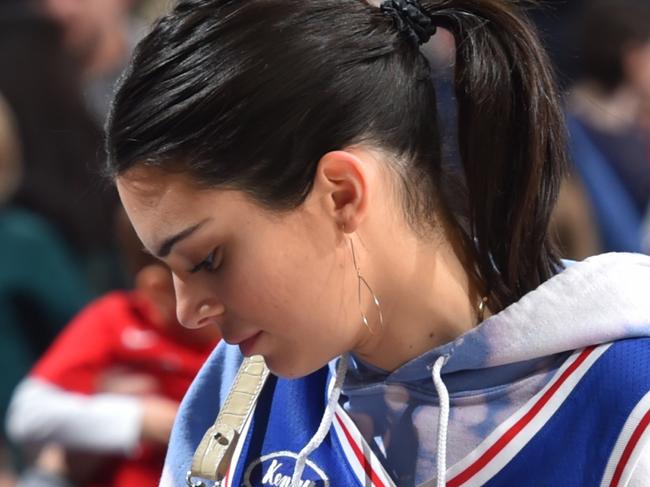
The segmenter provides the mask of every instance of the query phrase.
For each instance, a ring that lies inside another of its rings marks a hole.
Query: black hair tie
[[[392,18],[395,26],[399,32],[407,37],[410,42],[416,46],[424,44],[436,33],[437,28],[429,14],[424,9],[417,0],[385,0],[380,6],[381,11]]]

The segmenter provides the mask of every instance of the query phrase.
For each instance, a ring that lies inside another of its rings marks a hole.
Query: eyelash
[[[214,267],[219,247],[217,247],[201,262],[188,271],[189,273],[194,274],[204,270],[208,272],[216,272],[219,268],[221,264],[221,259],[217,263],[217,267]]]

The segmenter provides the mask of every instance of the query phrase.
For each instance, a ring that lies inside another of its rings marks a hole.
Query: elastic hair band
[[[410,41],[416,47],[426,43],[437,32],[437,27],[431,17],[417,0],[386,0],[380,4],[381,11],[386,15],[392,18],[396,29]]]

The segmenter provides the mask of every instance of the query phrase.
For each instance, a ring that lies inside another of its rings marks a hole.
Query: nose
[[[176,310],[178,321],[187,328],[193,329],[200,328],[207,325],[221,325],[225,308],[223,303],[213,291],[212,287],[205,283],[200,282],[200,278],[193,279],[192,276],[186,280],[182,280],[175,275],[173,279],[176,298]]]

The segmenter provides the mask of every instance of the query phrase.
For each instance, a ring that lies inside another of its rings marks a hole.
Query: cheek
[[[238,290],[230,295],[230,310],[226,313],[240,326],[264,329],[266,333],[263,352],[270,368],[277,375],[290,378],[303,376],[320,368],[337,356],[354,348],[359,335],[361,321],[354,279],[347,278],[349,269],[330,264],[327,259],[317,259],[305,260],[293,254],[271,256],[258,254],[258,258],[250,258],[232,280],[232,288]]]
[[[250,251],[247,258],[240,261],[235,269],[228,272],[225,281],[229,288],[225,292],[230,313],[252,325],[269,328],[268,332],[295,337],[340,335],[343,327],[349,322],[356,299],[354,281],[339,260],[334,250],[328,253],[310,251],[308,246],[288,246],[268,246]]]
[[[297,271],[294,262],[281,255],[273,255],[257,253],[254,257],[249,258],[230,273],[225,280],[228,288],[223,291],[225,301],[230,312],[242,318],[246,321],[265,328],[283,320],[288,325],[298,319],[304,308],[310,306],[308,297],[312,290],[312,284],[307,277],[309,270],[303,267]]]

